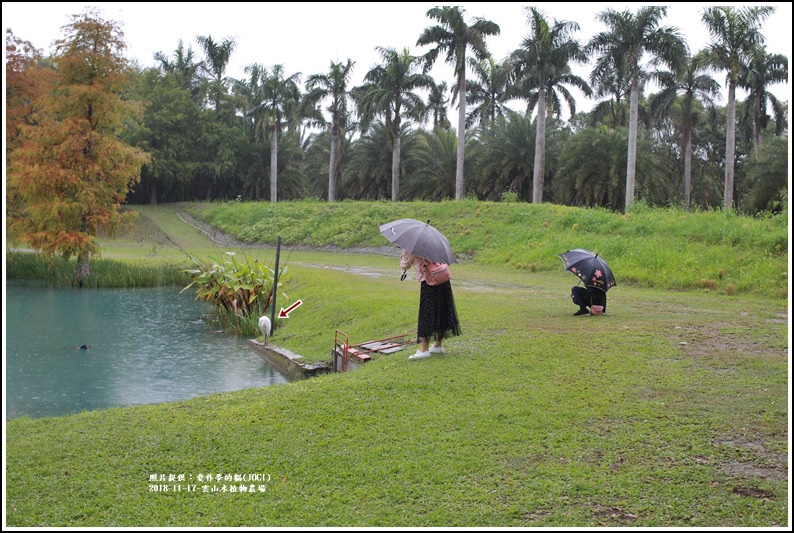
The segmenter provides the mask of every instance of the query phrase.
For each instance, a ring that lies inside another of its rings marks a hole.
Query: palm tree
[[[532,123],[531,117],[514,111],[509,111],[504,115],[482,125],[476,138],[471,144],[471,152],[472,166],[475,170],[475,189],[479,198],[491,201],[498,201],[506,191],[515,193],[522,199],[529,198],[531,183],[531,170],[533,159],[534,138],[537,132]]]
[[[440,127],[447,130],[452,126],[447,115],[447,108],[448,100],[446,93],[448,89],[445,81],[437,84],[433,81],[428,98],[427,109],[429,114],[433,116],[433,129]]]
[[[711,66],[727,72],[728,93],[726,139],[726,158],[724,200],[724,209],[733,209],[733,202],[736,132],[736,114],[735,93],[740,77],[754,47],[763,44],[764,38],[760,31],[761,22],[775,12],[775,8],[768,6],[746,6],[738,9],[732,6],[715,6],[703,9],[702,19],[712,38],[712,42],[707,47]]]
[[[553,183],[555,194],[559,202],[568,205],[584,207],[614,207],[624,203],[621,170],[627,152],[620,147],[626,142],[627,132],[625,128],[612,129],[604,125],[582,129],[567,140],[560,156],[559,163],[560,178]]]
[[[173,54],[173,60],[168,57],[164,53],[159,51],[154,54],[154,59],[159,62],[160,69],[164,74],[173,75],[178,81],[180,86],[190,91],[191,97],[195,99],[198,95],[200,91],[198,73],[202,63],[194,61],[193,50],[189,45],[186,50],[181,38],[177,47]]]
[[[437,126],[431,132],[420,129],[416,131],[416,147],[408,155],[411,164],[417,170],[407,176],[404,186],[405,195],[409,198],[436,201],[454,197],[454,187],[455,183],[457,139],[454,131]]]
[[[780,134],[785,126],[786,118],[786,106],[767,90],[767,86],[773,83],[784,83],[788,81],[788,58],[781,54],[768,54],[764,45],[754,47],[751,58],[738,83],[742,87],[749,91],[749,95],[742,105],[740,122],[752,126],[753,138],[755,155],[758,156],[761,148],[761,131],[767,127],[770,118],[767,114],[767,107],[771,103],[776,129],[776,134]]]
[[[244,68],[245,73],[249,75],[249,81],[238,84],[249,98],[248,116],[252,119],[255,139],[270,138],[270,192],[271,202],[277,202],[278,166],[278,134],[285,126],[294,131],[303,118],[301,111],[300,73],[295,73],[285,78],[283,65],[274,65],[271,70],[259,64],[252,64]]]
[[[719,95],[720,85],[710,76],[705,72],[707,67],[705,54],[701,53],[693,57],[687,58],[678,73],[661,71],[654,73],[654,77],[661,88],[660,92],[654,97],[651,105],[653,116],[661,116],[669,114],[675,108],[684,148],[684,205],[686,210],[690,210],[691,184],[692,134],[700,119],[702,107],[699,102],[715,113],[713,98]]]
[[[381,116],[389,132],[392,149],[392,201],[397,201],[399,197],[401,148],[400,147],[403,117],[414,119],[418,122],[424,122],[426,115],[426,107],[421,96],[413,91],[420,89],[431,89],[432,79],[427,74],[417,72],[419,58],[410,54],[407,48],[400,53],[391,48],[376,47],[384,63],[374,67],[365,75],[364,84],[353,89],[352,93],[358,109],[362,132],[366,132],[375,118]]]
[[[320,199],[327,198],[328,190],[328,179],[321,176],[328,173],[330,159],[331,131],[327,129],[308,134],[305,143],[305,155],[304,162],[306,170],[308,191],[309,196]],[[342,128],[346,130],[341,137],[341,142],[336,155],[336,166],[340,169],[336,179],[336,202],[351,196],[342,187],[350,160],[350,154],[354,136],[358,132],[352,131],[355,126],[351,123]]]
[[[425,29],[417,41],[417,46],[436,44],[437,46],[424,55],[425,73],[432,67],[439,53],[446,52],[446,62],[454,65],[454,72],[457,78],[457,93],[460,97],[458,121],[458,136],[456,182],[456,200],[462,200],[464,196],[464,155],[466,116],[466,50],[471,50],[478,62],[489,56],[484,38],[489,35],[497,35],[501,32],[498,25],[481,17],[476,17],[473,24],[467,25],[463,18],[464,9],[459,6],[433,7],[425,14],[440,23]]]
[[[577,87],[588,96],[593,93],[585,79],[571,73],[570,61],[585,62],[586,58],[578,42],[569,37],[580,28],[577,23],[568,21],[556,21],[550,26],[543,13],[534,7],[524,7],[532,33],[522,41],[521,47],[510,55],[508,62],[510,66],[513,83],[508,91],[509,95],[527,100],[530,110],[535,103],[537,107],[537,132],[535,140],[535,150],[533,174],[533,203],[542,203],[543,199],[545,158],[546,117],[553,115],[559,117],[562,110],[560,94],[569,106],[572,118],[575,114],[575,100],[565,86],[572,85]],[[547,104],[547,95],[550,100]]]
[[[391,139],[394,134],[390,127],[382,120],[376,120],[371,125],[352,146],[349,163],[345,168],[342,179],[346,196],[353,199],[380,200],[388,197],[389,193],[390,185],[393,168],[393,152]],[[403,123],[400,137],[404,142],[407,159],[411,159],[410,148],[418,134],[418,130],[411,131],[407,125]]]
[[[600,101],[594,106],[589,115],[589,126],[595,126],[601,124],[607,124],[612,129],[628,126],[628,103],[631,91],[631,83],[622,72],[618,70],[617,65],[611,65],[616,68],[607,68],[590,77],[590,81],[593,89],[593,98],[597,100],[607,97],[609,99]],[[644,83],[640,83],[640,96],[642,96]]]
[[[745,168],[747,181],[752,185],[745,203],[745,209],[753,214],[763,211],[779,212],[788,209],[789,179],[790,146],[785,135],[781,137],[772,137],[762,146],[759,155],[749,160]]]
[[[307,94],[305,98],[311,108],[321,100],[330,98],[330,102],[326,110],[331,114],[330,129],[331,133],[328,190],[328,202],[333,203],[336,199],[336,185],[340,170],[342,137],[348,121],[349,115],[347,103],[350,95],[347,89],[354,63],[349,58],[346,64],[331,62],[330,69],[327,74],[314,74],[309,76],[306,82]]]
[[[225,91],[226,80],[224,74],[229,62],[232,53],[236,46],[236,41],[231,38],[226,38],[220,43],[216,43],[211,36],[198,36],[197,41],[204,51],[207,60],[202,65],[203,69],[210,78],[212,87],[211,91],[213,95],[212,99],[214,103],[216,112],[220,112],[221,98]]]
[[[681,60],[689,52],[677,28],[659,26],[661,18],[666,16],[667,8],[663,6],[642,6],[634,16],[627,10],[618,12],[610,8],[598,14],[597,19],[607,25],[610,29],[594,36],[586,48],[589,54],[593,52],[600,54],[591,76],[591,81],[599,79],[604,71],[614,71],[624,74],[631,84],[630,97],[628,146],[625,205],[626,210],[634,200],[638,117],[640,82],[643,78],[642,56],[647,52],[653,55],[652,64],[656,65],[664,63],[676,69]]]
[[[508,79],[508,71],[490,56],[489,57],[472,65],[477,80],[467,80],[466,89],[469,94],[467,98],[467,106],[471,104],[466,119],[466,128],[471,127],[478,123],[482,125],[494,122],[497,118],[509,114],[509,107],[505,104]],[[458,93],[455,86],[453,93],[453,102]]]

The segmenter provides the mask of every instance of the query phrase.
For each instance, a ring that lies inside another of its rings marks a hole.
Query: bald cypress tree
[[[8,182],[19,195],[22,206],[16,217],[9,220],[9,232],[43,254],[78,258],[74,281],[79,287],[89,274],[89,259],[100,251],[96,238],[100,230],[113,234],[133,213],[122,213],[121,206],[130,188],[139,180],[141,167],[150,158],[142,151],[124,144],[119,137],[125,120],[141,111],[136,105],[122,100],[128,65],[123,53],[125,46],[123,35],[116,22],[104,20],[96,9],[89,8],[81,15],[73,15],[71,23],[64,26],[65,38],[57,41],[53,63],[55,78],[51,89],[38,100],[32,121],[21,126],[18,146],[9,157]]]

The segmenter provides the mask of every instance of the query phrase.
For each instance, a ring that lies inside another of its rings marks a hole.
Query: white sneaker
[[[435,347],[437,346],[431,346],[428,351],[432,354],[444,354],[444,348],[441,346]]]
[[[426,358],[431,356],[432,355],[430,351],[427,351],[423,352],[419,350],[413,355],[408,357],[408,359],[413,360]]]

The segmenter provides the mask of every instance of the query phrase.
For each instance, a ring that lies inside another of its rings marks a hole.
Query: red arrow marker
[[[281,310],[279,314],[279,318],[289,318],[289,313],[302,304],[302,300],[298,300],[290,306],[285,310],[282,306]]]

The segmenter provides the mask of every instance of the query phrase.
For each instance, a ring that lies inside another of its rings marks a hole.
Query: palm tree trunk
[[[341,175],[342,155],[342,135],[341,130],[337,136],[336,141],[336,154],[334,164],[334,193],[335,201],[338,197],[336,190],[338,188],[339,180]]]
[[[686,128],[684,135],[684,141],[685,145],[684,150],[684,206],[686,211],[690,211],[691,193],[691,168],[692,146],[691,138],[692,136],[691,128]]]
[[[271,168],[270,177],[270,190],[271,202],[276,203],[277,201],[277,148],[278,144],[277,139],[277,127],[272,127],[270,163]]]
[[[761,127],[759,118],[762,114],[764,110],[758,109],[755,114],[756,116],[753,121],[754,139],[754,154],[756,158],[759,157],[761,146]]]
[[[638,111],[638,82],[636,77],[634,77],[631,84],[630,105],[629,133],[628,146],[627,169],[626,188],[625,209],[627,212],[629,207],[634,200],[635,188],[636,153],[637,135]]]
[[[543,199],[544,177],[544,164],[546,117],[546,95],[545,90],[541,88],[538,94],[536,131],[533,177],[533,203],[542,203]]]
[[[464,197],[464,159],[465,137],[466,99],[466,90],[465,69],[461,69],[461,71],[458,75],[459,103],[458,126],[457,153],[456,181],[455,190],[455,200],[462,200]],[[462,62],[465,66],[465,58]]]
[[[726,164],[725,177],[724,200],[724,209],[728,210],[733,208],[734,170],[735,146],[736,113],[735,98],[735,83],[732,79],[729,84],[727,111],[726,144]]]
[[[392,158],[392,201],[394,202],[398,201],[399,196],[400,176],[400,147],[401,139],[399,126],[398,125],[393,133],[394,139]]]
[[[335,202],[336,196],[336,171],[338,154],[337,152],[337,148],[339,137],[339,128],[335,123],[331,129],[331,142],[330,149],[329,172],[328,201],[330,203]]]

